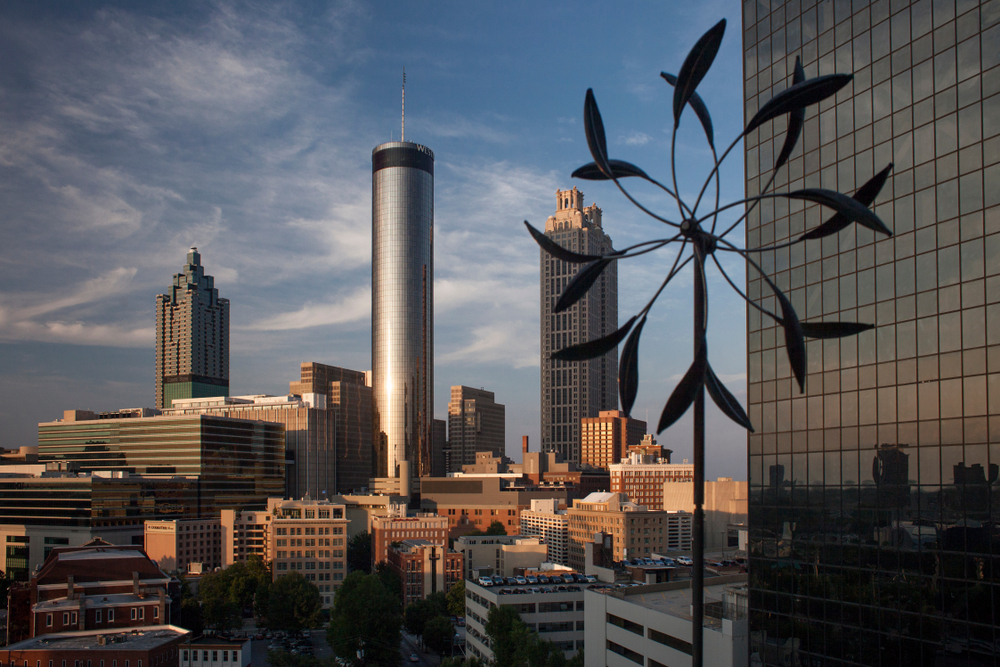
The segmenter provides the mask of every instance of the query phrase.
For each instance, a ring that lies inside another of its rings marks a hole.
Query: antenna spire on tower
[[[401,131],[401,141],[405,141],[405,82],[406,84],[405,66],[403,69],[402,92],[402,108]]]

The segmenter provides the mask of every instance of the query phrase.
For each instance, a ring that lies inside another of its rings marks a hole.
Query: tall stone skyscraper
[[[616,349],[601,357],[583,362],[567,362],[551,360],[549,355],[567,346],[605,336],[618,329],[617,266],[613,261],[585,296],[568,310],[558,314],[552,312],[564,288],[582,266],[563,262],[540,250],[541,357],[541,452],[561,452],[567,461],[580,462],[580,431],[582,418],[597,417],[600,411],[618,409],[617,384],[618,362]],[[557,212],[546,220],[544,234],[566,248],[582,254],[601,254],[612,250],[611,240],[602,229],[602,210],[595,205],[583,207],[584,194],[575,187],[571,190],[557,191]]]
[[[747,118],[791,81],[797,55],[809,76],[854,72],[853,82],[834,97],[807,111],[801,141],[774,185],[777,192],[820,186],[851,194],[891,161],[895,166],[873,209],[895,233],[889,239],[854,224],[834,236],[761,254],[759,260],[804,320],[873,322],[877,327],[856,337],[808,341],[806,392],[800,395],[787,361],[781,326],[748,308],[748,413],[757,431],[749,435],[749,545],[751,650],[763,665],[994,665],[1000,632],[1000,539],[997,532],[1000,411],[1000,3],[970,0],[771,2],[743,0],[744,101]],[[775,199],[762,202],[747,220],[747,246],[780,246],[833,216],[829,210]],[[766,124],[745,138],[746,194],[755,195],[763,188],[784,139],[784,118]],[[768,285],[750,270],[749,296],[777,308]]]
[[[376,477],[395,478],[400,476],[400,462],[409,462],[409,475],[424,476],[431,474],[433,430],[433,286],[434,155],[429,148],[412,142],[387,142],[373,149],[372,232],[372,303],[373,441],[375,449]]]
[[[505,406],[495,402],[494,392],[462,386],[452,386],[449,405],[448,436],[450,449],[449,468],[447,472],[461,472],[464,465],[470,465],[475,463],[477,452],[490,452],[496,456],[503,456],[505,449]]]
[[[156,314],[156,408],[170,407],[172,399],[229,396],[229,299],[219,298],[213,277],[205,274],[197,248],[192,247],[187,255],[187,261],[181,273],[175,274],[168,294],[157,295]]]

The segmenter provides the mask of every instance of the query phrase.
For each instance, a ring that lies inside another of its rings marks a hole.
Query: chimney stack
[[[527,454],[529,451],[529,436],[525,435],[522,438],[522,454]]]

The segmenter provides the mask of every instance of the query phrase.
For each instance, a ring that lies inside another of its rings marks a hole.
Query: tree
[[[376,566],[375,573],[386,588],[395,595],[400,605],[402,605],[403,595],[402,585],[397,574],[386,561],[380,561]]]
[[[242,608],[230,595],[229,579],[221,572],[204,575],[199,583],[198,599],[201,607],[201,619],[204,625],[219,631],[228,631],[242,628]]]
[[[318,588],[299,573],[294,571],[278,578],[270,587],[267,620],[269,629],[295,632],[318,626],[322,601]]]
[[[202,619],[205,625],[219,630],[236,629],[242,626],[242,619],[245,611],[252,610],[260,617],[267,611],[267,593],[271,583],[271,574],[269,565],[258,557],[252,556],[246,561],[239,561],[222,571],[207,574],[200,580],[198,598],[202,605]]]
[[[497,520],[493,520],[489,526],[483,534],[487,536],[492,536],[507,535],[506,529],[502,523]]]
[[[348,541],[346,553],[348,572],[359,571],[366,573],[371,573],[372,549],[371,535],[366,531],[357,534]]]
[[[485,663],[475,656],[463,659],[459,657],[450,658],[446,658],[440,663],[440,667],[487,667]]]
[[[448,611],[449,615],[460,617],[465,615],[465,580],[461,579],[453,585],[446,595]]]
[[[6,572],[0,571],[0,607],[6,610],[8,597],[11,584],[11,580],[7,577]]]
[[[513,606],[501,605],[490,609],[485,627],[494,655],[494,661],[498,667],[513,667],[518,647],[515,643],[517,636],[522,634],[518,630],[527,630],[518,613]]]
[[[327,638],[336,655],[354,667],[365,665],[395,665],[400,663],[399,644],[402,621],[401,596],[387,588],[380,575],[354,572],[348,575],[336,593],[334,606],[327,632]],[[360,650],[364,650],[364,657],[359,659],[356,653]]]
[[[438,615],[431,619],[425,624],[422,635],[424,641],[427,646],[440,655],[450,654],[452,645],[452,640],[454,633],[454,629],[450,621],[446,616]]]
[[[295,655],[282,650],[268,650],[267,655],[267,661],[270,667],[325,667],[326,663],[313,656],[303,655]]]

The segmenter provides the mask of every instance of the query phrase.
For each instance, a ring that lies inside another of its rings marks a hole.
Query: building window
[[[113,622],[114,620],[114,610],[112,609],[108,609],[108,617],[107,619],[109,623]]]
[[[51,613],[47,613],[49,614],[46,614],[46,627],[52,627],[53,623],[53,617]]]
[[[69,625],[69,614],[68,612],[64,612],[62,616],[62,624],[65,626]]]
[[[97,623],[101,623],[102,621],[102,614],[103,614],[102,610],[96,610],[95,613],[95,622]]]
[[[135,608],[131,608],[131,620],[136,620],[137,618],[137,609]]]

